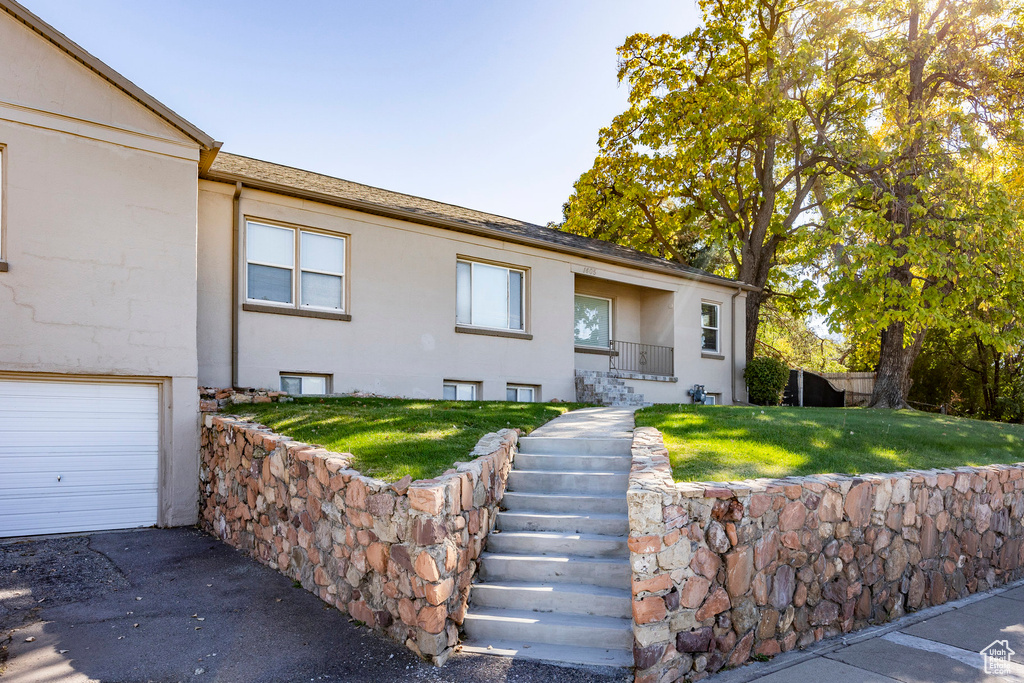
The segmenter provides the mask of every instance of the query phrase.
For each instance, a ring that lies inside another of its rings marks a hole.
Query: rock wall
[[[634,618],[636,681],[698,680],[724,667],[740,666],[754,655],[771,656],[821,640],[1006,583],[1024,575],[1024,463],[860,476],[821,475],[795,478],[707,484],[674,482],[661,434],[654,428],[639,428],[634,431],[633,464],[628,494]]]
[[[518,430],[505,430],[482,438],[471,455],[478,456],[435,479],[410,482],[408,477],[394,484],[367,477],[350,468],[351,455],[334,453],[278,435],[261,426],[225,416],[205,415],[201,438],[201,527],[301,583],[303,587],[375,630],[382,631],[436,664],[443,664],[458,640],[458,628],[465,614],[471,580],[505,486],[518,439]]]
[[[267,403],[276,402],[290,402],[294,399],[285,392],[251,388],[240,389],[224,388],[200,387],[200,411],[205,412],[216,412],[221,411],[235,404]]]

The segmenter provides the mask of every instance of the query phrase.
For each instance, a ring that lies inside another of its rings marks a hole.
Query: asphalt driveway
[[[454,655],[442,669],[424,663],[395,642],[351,623],[346,615],[326,605],[285,577],[196,529],[182,528],[108,533],[0,543],[0,675],[5,683],[178,681],[225,682],[352,681],[626,681],[623,672],[573,669],[488,656]]]

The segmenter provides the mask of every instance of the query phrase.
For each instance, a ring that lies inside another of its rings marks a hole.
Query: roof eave
[[[208,171],[201,174],[202,179],[232,184],[241,183],[246,187],[318,202],[361,212],[455,231],[582,257],[592,260],[669,275],[674,277],[748,291],[759,291],[755,286],[734,280],[678,270],[670,267],[641,262],[520,235],[515,235],[495,228],[434,216],[426,216],[417,213],[300,188],[223,171]]]
[[[30,28],[76,60],[141,104],[191,139],[198,143],[203,150],[209,151],[219,147],[213,138],[163,104],[30,11],[14,0],[0,0],[0,8]]]

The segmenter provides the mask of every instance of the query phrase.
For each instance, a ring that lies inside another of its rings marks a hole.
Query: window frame
[[[7,272],[9,268],[6,242],[7,242],[7,185],[8,167],[7,169],[9,155],[7,144],[0,143],[0,272]]]
[[[442,400],[449,401],[462,401],[466,402],[483,400],[479,397],[482,393],[482,386],[481,382],[458,380],[451,380],[445,379],[442,384]],[[473,398],[467,399],[461,399],[457,398],[458,388],[461,387],[470,387],[473,392]],[[448,387],[453,387],[456,391],[456,398],[450,399],[444,397],[444,389]]]
[[[700,349],[703,354],[717,354],[721,353],[721,304],[716,302],[706,301],[701,301],[700,319],[701,339]],[[714,326],[705,326],[703,321],[704,315],[703,307],[710,306],[715,308],[715,320],[717,324]],[[712,349],[706,348],[704,342],[704,334],[705,330],[715,330],[715,347]]]
[[[533,403],[540,402],[540,387],[536,385],[507,383],[506,388],[506,402],[527,403]],[[532,392],[532,399],[529,401],[522,401],[519,397],[521,391],[528,391]],[[508,396],[509,391],[516,391],[516,397],[515,401],[509,401]]]
[[[574,317],[573,321],[574,339],[574,346],[584,349],[598,349],[607,350],[611,349],[614,336],[614,299],[609,297],[594,295],[578,292],[574,292]],[[591,299],[602,300],[608,302],[608,346],[601,346],[597,344],[589,344],[578,340],[575,335],[575,310],[577,297],[585,297]]]
[[[288,395],[309,396],[324,396],[331,395],[333,391],[333,375],[321,373],[307,373],[281,372],[279,375],[279,384],[281,391],[285,391],[284,384],[285,379],[300,379],[300,390],[299,394],[290,394]],[[303,379],[315,379],[324,379],[324,393],[307,393],[302,390]]]
[[[284,313],[308,314],[315,317],[325,314],[329,315],[348,316],[349,312],[348,293],[348,276],[350,256],[350,235],[326,230],[249,217],[245,217],[244,243],[242,247],[242,253],[244,289],[243,304],[257,310],[264,307],[278,309]],[[291,303],[253,298],[249,296],[250,287],[248,265],[253,265],[285,269],[285,266],[251,260],[249,256],[249,225],[255,225],[291,231],[293,249],[290,281]],[[302,237],[303,233],[340,240],[342,244],[342,269],[340,273],[302,267]],[[304,272],[338,277],[341,281],[341,308],[319,306],[302,303],[302,276]]]
[[[461,256],[456,256],[456,263],[455,302],[456,327],[510,334],[518,337],[528,335],[528,311],[529,269],[525,267]],[[473,270],[475,266],[480,266],[506,270],[506,305],[505,318],[507,322],[511,316],[511,289],[509,285],[510,278],[509,273],[515,272],[520,274],[520,327],[514,328],[509,326],[499,327],[477,324],[473,322]],[[458,271],[459,265],[464,263],[470,267],[469,316],[471,322],[465,322],[459,319],[459,301],[460,297]]]

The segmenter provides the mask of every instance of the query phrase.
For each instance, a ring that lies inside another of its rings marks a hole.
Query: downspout
[[[243,185],[240,181],[236,183],[233,198],[232,250],[231,259],[232,263],[231,310],[231,388],[239,387],[238,359],[239,341],[239,317],[238,313],[239,305],[239,252],[240,242],[239,235],[241,223],[240,204],[240,197]]]
[[[731,357],[730,361],[731,371],[731,385],[732,405],[737,405],[736,390],[736,365],[735,361],[736,355],[736,336],[735,332],[736,322],[736,307],[735,302],[737,297],[743,292],[743,288],[737,288],[736,292],[731,296],[731,320],[730,329]]]

